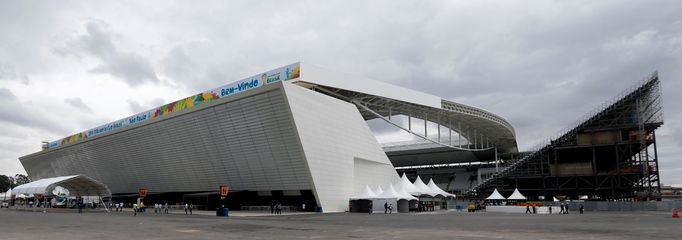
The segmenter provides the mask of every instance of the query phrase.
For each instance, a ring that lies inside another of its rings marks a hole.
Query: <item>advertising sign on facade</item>
[[[220,187],[220,194],[221,198],[225,198],[228,195],[229,191],[229,187],[227,186],[223,185],[221,186]]]
[[[146,197],[147,193],[148,193],[148,189],[146,188],[140,188],[139,191],[140,198],[142,198]]]
[[[172,113],[198,106],[211,101],[254,89],[268,84],[280,81],[286,81],[300,77],[300,63],[295,63],[283,67],[260,74],[244,79],[204,92],[170,103],[164,105],[151,110],[134,115],[75,134],[56,141],[53,141],[48,144],[49,149],[72,143],[129,126],[137,124],[153,119],[165,116]]]

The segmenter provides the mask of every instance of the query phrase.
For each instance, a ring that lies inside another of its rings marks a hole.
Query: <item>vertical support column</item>
[[[424,115],[424,135],[427,139],[428,138],[428,134],[427,129],[428,129],[427,125],[428,121],[428,117],[426,113]]]
[[[473,138],[474,142],[474,149],[477,149],[478,148],[477,144],[476,129],[474,129],[474,134]]]
[[[467,149],[470,149],[471,147],[471,141],[468,139],[471,139],[471,136],[469,127],[467,125],[467,134],[469,138],[467,138],[468,143],[467,144]]]
[[[660,193],[661,191],[659,168],[658,162],[657,147],[657,143],[656,138],[655,131],[652,131],[653,142],[654,154],[654,161],[656,165],[655,169],[654,170],[656,171],[657,187],[657,193],[661,194]]]
[[[461,133],[463,132],[461,126],[461,122],[458,122],[458,127],[459,131],[457,132],[458,134],[458,144],[460,148],[462,148]]]
[[[451,122],[452,121],[448,120],[448,126],[449,142],[450,144],[448,145],[453,146],[452,139],[452,127]]]
[[[391,120],[392,112],[390,106],[388,109],[388,119]]]
[[[411,120],[412,116],[411,113],[412,112],[408,113],[408,130],[412,131],[411,130]]]
[[[440,144],[441,140],[441,131],[440,118],[441,117],[437,118],[437,129],[438,141]]]

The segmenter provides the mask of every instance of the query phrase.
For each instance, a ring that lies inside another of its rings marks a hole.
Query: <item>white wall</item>
[[[366,183],[384,185],[396,181],[399,177],[355,105],[288,83],[284,83],[285,94],[290,107],[312,179],[315,193],[324,212],[333,212],[348,211],[348,199],[365,184],[360,181],[370,181]],[[358,171],[356,176],[354,164],[358,162],[362,165],[370,167],[373,172],[363,171]],[[361,182],[355,182],[356,178]]]

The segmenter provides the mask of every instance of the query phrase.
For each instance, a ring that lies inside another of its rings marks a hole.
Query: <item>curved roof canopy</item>
[[[111,196],[111,192],[106,185],[89,177],[82,175],[71,175],[73,176],[68,176],[49,178],[42,179],[18,186],[12,190],[12,193],[17,195],[22,194],[28,195],[33,194],[41,194],[47,196],[55,195],[51,192],[58,186],[61,186],[69,191],[70,195],[75,196]]]
[[[433,122],[457,132],[470,142],[478,143],[478,148],[486,148],[496,146],[500,152],[517,152],[516,134],[511,124],[502,117],[482,109],[443,99],[433,95],[355,75],[336,72],[301,62],[301,77],[291,81],[296,84],[319,92],[334,97],[364,106],[358,109],[366,120],[374,119],[380,116],[402,115],[415,117]]]

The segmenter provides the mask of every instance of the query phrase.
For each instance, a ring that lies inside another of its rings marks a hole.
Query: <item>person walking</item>
[[[184,209],[186,216],[188,213],[188,211],[189,205],[186,203],[185,202]]]
[[[189,212],[191,216],[192,214],[192,213],[194,206],[191,202],[189,206]]]
[[[372,214],[373,212],[373,202],[371,199],[368,206],[369,209],[368,210],[369,214]]]
[[[559,214],[564,214],[565,210],[564,209],[564,204],[562,203],[560,203],[560,210]]]
[[[548,206],[549,215],[550,214],[552,214],[552,206]]]
[[[136,216],[138,211],[138,207],[137,203],[133,203],[133,208],[134,216]]]
[[[528,205],[526,205],[526,209],[525,214],[527,214],[531,213],[530,206]]]
[[[388,212],[388,202],[385,202],[384,206],[385,210],[384,213],[387,214]]]
[[[302,203],[302,206],[301,211],[305,212],[305,207],[306,207],[305,203]]]
[[[77,201],[77,203],[78,213],[81,214],[82,212],[83,207],[84,203],[82,198],[79,197]]]
[[[164,214],[168,214],[169,212],[169,206],[167,202],[164,204]]]
[[[569,203],[566,203],[565,208],[565,214],[569,214]]]
[[[532,209],[533,214],[537,214],[537,210],[535,204],[534,206],[533,204]]]
[[[583,204],[581,204],[579,209],[579,213],[582,214],[584,213],[584,208]]]
[[[388,207],[389,213],[390,214],[392,214],[392,211],[393,207],[391,203]]]

